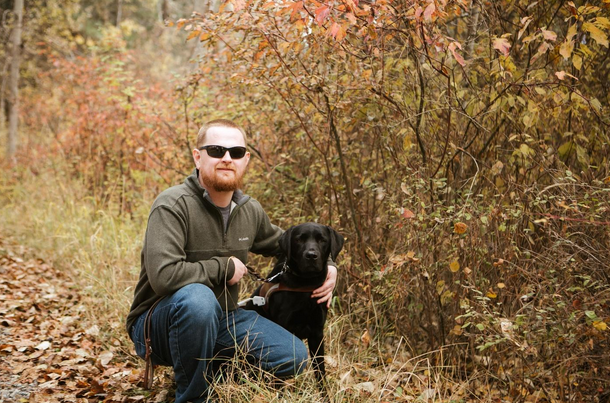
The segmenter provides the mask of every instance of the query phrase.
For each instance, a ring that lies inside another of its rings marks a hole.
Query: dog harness
[[[268,313],[269,309],[269,305],[270,297],[276,292],[282,291],[297,292],[312,292],[319,287],[318,286],[312,287],[314,286],[294,288],[289,287],[282,283],[264,283],[260,288],[259,292],[259,296],[264,297],[264,305],[262,305],[265,312]]]

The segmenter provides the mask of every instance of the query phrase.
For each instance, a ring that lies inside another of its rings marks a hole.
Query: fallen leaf
[[[403,209],[402,213],[401,214],[403,218],[408,219],[415,217],[415,215],[411,210],[407,209]]]
[[[104,367],[106,367],[112,359],[113,357],[113,353],[109,351],[107,351],[99,355],[100,360],[100,364]]]
[[[459,261],[455,260],[451,262],[449,266],[451,272],[455,273],[459,271],[460,267]]]
[[[458,222],[454,224],[454,233],[462,235],[461,234],[467,233],[466,232],[468,227],[465,223],[461,222]]]
[[[505,262],[505,260],[501,258],[499,258],[493,262],[493,266],[496,267],[503,265]]]
[[[38,350],[42,350],[42,351],[46,350],[51,347],[51,343],[48,341],[43,341],[43,342],[36,346],[35,348]]]
[[[98,326],[97,325],[93,325],[84,332],[87,334],[93,336],[98,336],[100,331]]]
[[[364,331],[360,338],[361,342],[367,346],[369,345],[371,341],[371,337],[369,332],[368,329]]]

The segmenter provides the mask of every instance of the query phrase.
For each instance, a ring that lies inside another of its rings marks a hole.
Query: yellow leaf
[[[609,46],[608,38],[605,32],[604,32],[593,23],[584,22],[582,26],[582,30],[589,32],[592,38],[600,45],[607,47]]]
[[[592,323],[595,328],[601,331],[605,331],[607,329],[607,325],[605,322],[601,321],[595,321]]]
[[[461,222],[458,222],[454,224],[454,233],[459,234],[463,234],[466,232],[468,227],[465,223]]]
[[[574,46],[574,42],[570,40],[565,40],[560,47],[559,52],[561,56],[563,56],[564,59],[568,59],[571,55],[573,51]]]
[[[458,261],[456,260],[452,262],[451,262],[449,266],[450,270],[450,271],[454,273],[459,271],[460,267],[460,265]]]
[[[486,296],[492,299],[493,299],[497,298],[497,294],[492,290],[491,289],[487,292]]]
[[[582,57],[576,54],[575,54],[572,61],[574,66],[577,70],[580,70],[582,66]]]
[[[441,280],[437,282],[436,287],[437,294],[440,296],[443,291],[445,287],[445,281],[443,280]]]
[[[497,287],[500,289],[501,289],[505,288],[505,284],[501,282],[499,283],[497,283]]]
[[[604,17],[599,17],[595,18],[595,24],[598,26],[603,27],[607,29],[610,29],[610,21],[608,18]]]
[[[566,36],[566,41],[570,42],[573,39],[577,32],[577,28],[576,24],[574,24],[569,27],[568,32]]]

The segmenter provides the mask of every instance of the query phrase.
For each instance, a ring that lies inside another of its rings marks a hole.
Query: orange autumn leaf
[[[459,271],[460,267],[459,261],[455,260],[449,264],[450,271],[454,273]]]
[[[454,233],[461,235],[462,234],[466,233],[468,226],[464,223],[462,222],[458,222],[454,224]]]

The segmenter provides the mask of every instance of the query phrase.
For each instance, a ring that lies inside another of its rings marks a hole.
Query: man
[[[279,326],[251,311],[237,308],[240,281],[247,272],[246,264],[249,251],[268,256],[276,254],[282,230],[272,224],[259,203],[239,190],[250,156],[246,149],[246,134],[240,127],[228,120],[213,120],[199,130],[196,149],[192,152],[196,168],[183,184],[168,189],[160,194],[151,208],[141,256],[141,271],[130,313],[127,318],[127,330],[140,357],[145,357],[145,323],[148,315],[153,364],[173,366],[176,383],[176,403],[205,401],[206,397],[210,359],[218,352],[239,348],[264,370],[281,377],[289,377],[301,372],[307,359],[307,351],[303,342]],[[327,281],[311,295],[321,303],[329,304],[336,281],[337,269],[330,264]]]

